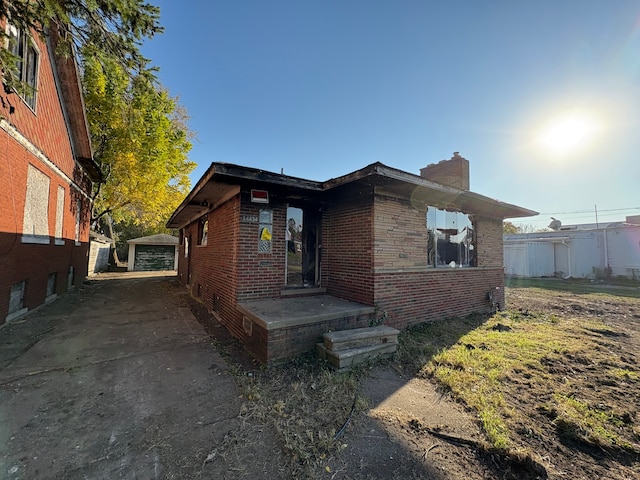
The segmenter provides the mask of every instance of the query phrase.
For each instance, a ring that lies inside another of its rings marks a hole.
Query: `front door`
[[[311,288],[319,286],[319,250],[320,213],[317,209],[288,206],[287,211],[286,235],[287,243],[286,268],[286,287],[291,288]]]

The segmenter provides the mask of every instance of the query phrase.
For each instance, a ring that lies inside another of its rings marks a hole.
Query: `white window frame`
[[[7,27],[8,43],[8,47],[11,52],[19,58],[17,66],[17,71],[12,73],[16,76],[16,79],[26,85],[26,91],[16,91],[20,97],[31,110],[35,113],[36,109],[39,72],[40,52],[32,37],[27,33],[8,23]],[[29,59],[29,53],[33,53],[33,59]]]

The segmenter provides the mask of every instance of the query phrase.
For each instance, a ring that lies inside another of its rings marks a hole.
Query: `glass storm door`
[[[287,219],[285,235],[287,247],[286,258],[286,287],[291,288],[302,288],[317,287],[319,283],[319,273],[318,237],[320,221],[320,213],[313,210],[289,206],[287,210]]]

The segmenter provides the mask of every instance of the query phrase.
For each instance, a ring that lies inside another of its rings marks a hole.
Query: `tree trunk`
[[[116,267],[120,266],[120,262],[117,251],[116,244],[115,234],[113,226],[113,222],[111,217],[109,214],[105,214],[106,219],[105,223],[108,229],[109,235],[110,240],[111,238],[111,245],[113,253],[112,252],[114,262]]]

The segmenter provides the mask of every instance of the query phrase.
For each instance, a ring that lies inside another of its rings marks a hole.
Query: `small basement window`
[[[472,267],[476,265],[475,244],[475,229],[470,215],[460,212],[443,210],[432,207],[428,207],[426,216],[428,240],[427,253],[428,266],[441,268]]]
[[[26,285],[26,281],[22,281],[12,285],[10,293],[8,314],[6,318],[7,322],[13,319],[18,317],[27,312],[27,310],[24,306],[24,294]]]
[[[56,279],[57,275],[55,272],[49,274],[48,277],[46,295],[47,298],[54,296],[56,292]]]

